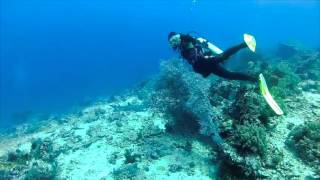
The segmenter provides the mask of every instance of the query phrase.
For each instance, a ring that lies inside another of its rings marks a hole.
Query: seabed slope
[[[288,138],[293,129],[311,121],[319,122],[320,110],[320,96],[319,91],[305,87],[310,85],[309,80],[305,80],[301,85],[299,95],[295,96],[289,96],[283,100],[287,108],[284,116],[271,116],[268,122],[265,141],[268,145],[268,152],[277,152],[278,159],[273,159],[269,162],[268,156],[261,155],[253,149],[249,151],[239,148],[231,139],[235,136],[224,135],[223,139],[228,144],[220,150],[210,135],[206,135],[202,130],[206,123],[205,118],[192,123],[188,122],[176,123],[174,117],[156,109],[150,105],[150,99],[155,98],[149,87],[155,85],[152,81],[142,85],[136,90],[91,105],[74,114],[67,114],[60,118],[53,118],[43,122],[35,128],[33,124],[27,124],[17,127],[15,132],[0,135],[0,176],[5,179],[123,179],[197,179],[201,180],[214,179],[235,178],[235,176],[221,173],[225,161],[243,170],[238,179],[254,178],[259,179],[296,179],[319,178],[319,170],[301,159],[288,145]],[[221,107],[227,108],[240,102],[230,100],[230,96],[223,93],[219,95],[224,98],[219,106],[214,98],[210,100],[216,105],[210,109],[223,118],[218,128],[220,134],[233,132],[238,129],[229,129],[234,126],[225,125],[232,116],[223,116],[223,110],[214,109]],[[235,94],[242,91],[241,84],[222,80],[214,88],[226,89],[235,87]],[[211,80],[203,80],[199,75],[190,75],[190,71],[185,74],[178,74],[183,83],[190,83],[183,78],[194,78],[194,82],[205,84]],[[176,105],[180,103],[184,97],[174,102],[164,97],[157,103],[166,102]],[[190,102],[196,102],[192,94],[185,104],[184,108],[190,107]],[[232,121],[244,120],[242,115],[239,119],[233,119]],[[191,117],[197,119],[198,111]],[[245,92],[256,92],[249,88]],[[217,129],[213,128],[207,132],[213,132]],[[227,155],[232,160],[224,160]],[[173,70],[176,74],[179,68]],[[186,92],[193,92],[188,88]],[[146,96],[140,94],[148,92]],[[240,99],[246,97],[241,95]]]

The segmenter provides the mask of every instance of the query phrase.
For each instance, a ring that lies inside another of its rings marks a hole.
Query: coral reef
[[[161,77],[161,83],[170,82],[171,86],[167,86],[166,90],[170,92],[176,92],[176,86],[183,90],[183,94],[175,94],[170,97],[169,92],[166,97],[170,98],[172,102],[179,102],[179,111],[174,110],[174,113],[185,114],[182,119],[176,118],[177,114],[172,118],[176,121],[183,121],[187,124],[190,119],[196,120],[199,126],[199,134],[206,136],[211,136],[224,158],[223,164],[232,167],[238,167],[244,176],[259,177],[276,177],[278,176],[270,176],[276,169],[280,165],[284,166],[283,161],[287,161],[286,158],[290,152],[287,151],[283,152],[281,147],[271,138],[276,131],[287,122],[279,123],[281,117],[276,117],[264,101],[259,93],[257,86],[244,83],[208,80],[199,79],[197,75],[191,73],[178,62],[170,61],[172,62],[165,62],[164,70],[165,78]],[[270,86],[270,90],[280,105],[287,113],[291,110],[286,106],[296,107],[299,100],[296,96],[302,96],[302,92],[299,84],[303,78],[297,72],[297,67],[284,61],[271,65],[264,63],[273,60],[264,59],[264,62],[257,60],[251,63],[251,71],[254,75],[261,71],[266,76]],[[298,57],[304,53],[297,51],[294,55]],[[288,134],[290,130],[282,130]],[[160,101],[165,97],[159,96]],[[316,64],[311,70],[318,67]],[[319,57],[312,56],[314,60]],[[196,88],[193,82],[197,82]],[[280,172],[278,178],[282,176]],[[167,104],[162,103],[164,107]],[[300,164],[297,166],[304,166]]]
[[[0,135],[0,179],[177,179],[290,179],[319,178],[319,129],[320,104],[319,85],[319,52],[301,49],[297,47],[284,47],[294,49],[294,53],[288,52],[280,57],[267,57],[256,55],[250,58],[248,71],[252,74],[264,73],[273,96],[286,113],[282,116],[276,116],[260,94],[257,84],[222,79],[212,76],[205,78],[195,73],[180,58],[161,62],[160,74],[122,94],[98,101],[74,113],[58,117],[49,117],[37,125],[25,124],[17,127],[14,133]],[[246,62],[246,58],[239,61]],[[241,57],[247,58],[248,54]]]

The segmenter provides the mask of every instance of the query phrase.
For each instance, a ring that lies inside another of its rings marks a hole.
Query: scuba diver
[[[253,36],[245,34],[245,42],[230,48],[223,52],[223,51],[211,43],[206,40],[202,38],[196,38],[186,34],[171,32],[168,37],[169,42],[171,46],[174,50],[178,50],[183,58],[186,59],[189,64],[192,65],[194,71],[200,74],[204,77],[208,77],[211,73],[224,78],[232,80],[244,80],[254,82],[258,82],[259,78],[249,75],[241,73],[228,71],[220,64],[227,60],[231,56],[238,52],[240,50],[249,47],[254,53],[255,49],[255,40]]]
[[[273,110],[277,115],[283,115],[283,112],[276,102],[273,98],[269,91],[265,80],[262,74],[257,77],[237,72],[232,72],[224,68],[221,64],[235,54],[240,50],[245,48],[249,48],[253,52],[255,52],[256,46],[256,42],[253,36],[248,34],[244,34],[244,42],[240,44],[223,51],[216,46],[206,40],[202,38],[197,38],[193,37],[188,34],[177,33],[175,32],[170,32],[168,36],[168,40],[170,44],[173,49],[178,51],[185,60],[190,64],[195,72],[200,74],[205,78],[212,74],[228,79],[233,80],[241,80],[259,83],[260,90],[266,101]]]

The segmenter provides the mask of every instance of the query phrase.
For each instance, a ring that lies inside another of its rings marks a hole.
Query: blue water
[[[24,114],[29,112],[60,113],[69,111],[73,106],[77,106],[88,100],[116,93],[132,86],[157,72],[160,60],[178,56],[169,47],[167,43],[167,35],[169,31],[186,32],[195,32],[213,42],[223,49],[241,41],[242,34],[247,32],[256,35],[259,50],[275,47],[281,41],[297,41],[309,47],[320,48],[320,1],[306,0],[261,0],[251,1],[175,0],[156,0],[152,1],[144,0],[105,1],[101,0],[92,1],[86,0],[0,0],[0,37],[1,65],[0,78],[1,82],[0,93],[0,110],[1,115],[0,126],[4,127],[16,123],[14,114]]]

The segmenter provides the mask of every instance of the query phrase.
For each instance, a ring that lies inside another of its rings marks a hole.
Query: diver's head
[[[173,49],[176,49],[180,46],[181,42],[181,35],[179,33],[171,32],[170,32],[168,36],[168,40],[170,44]]]

